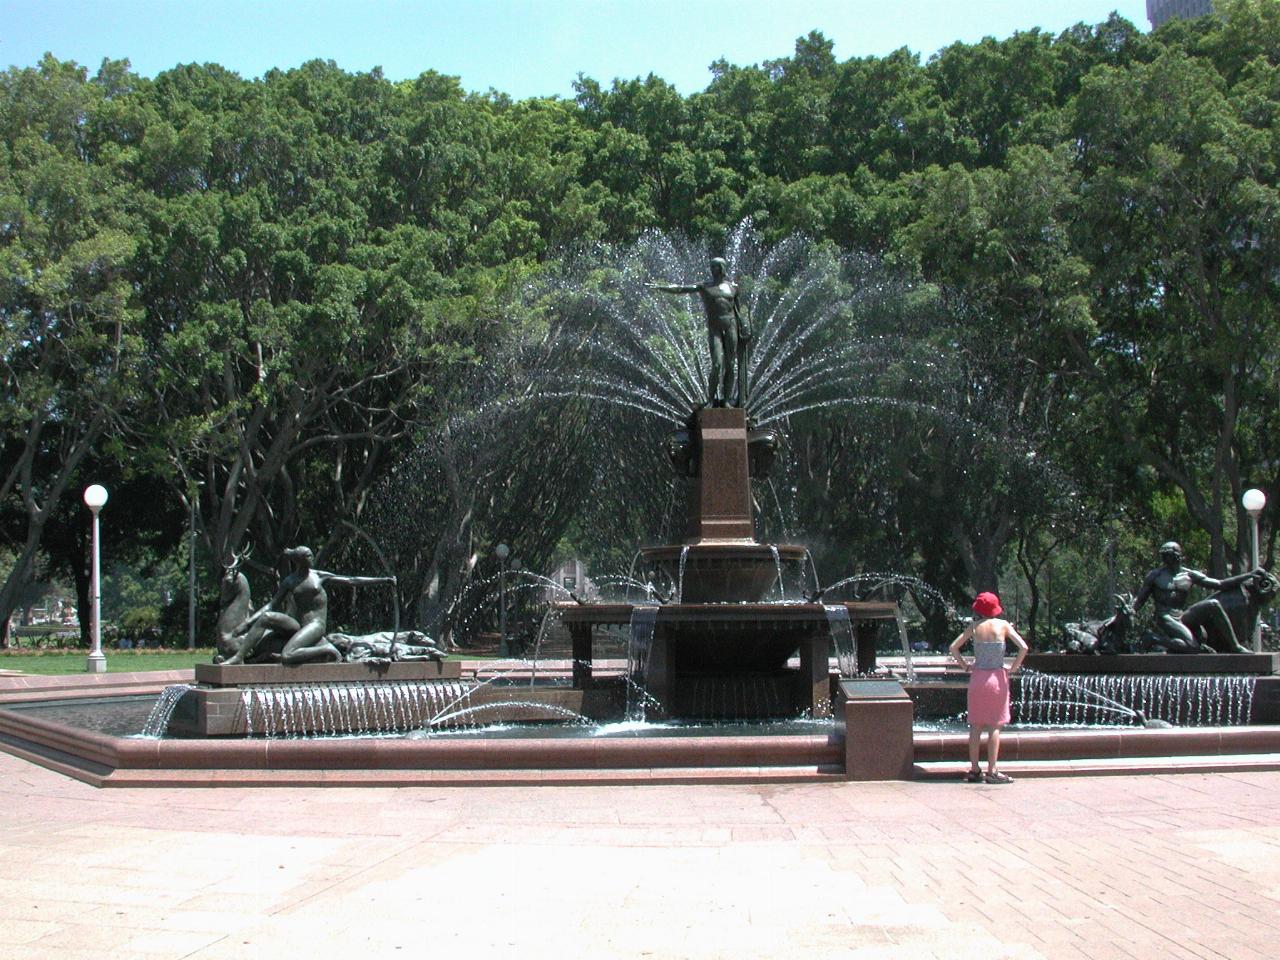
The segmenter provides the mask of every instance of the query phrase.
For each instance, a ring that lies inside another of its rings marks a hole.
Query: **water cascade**
[[[898,634],[904,659],[905,675],[908,682],[915,682],[915,672],[912,654],[905,621],[902,611],[898,609],[895,616]]]
[[[425,729],[444,722],[458,723],[459,715],[455,708],[465,703],[475,685],[469,682],[443,680],[421,682],[406,681],[251,685],[240,688],[248,735],[261,734],[267,736],[337,735],[348,733],[402,733]]]
[[[1028,671],[1020,679],[1018,695],[1014,703],[1014,719],[1021,724],[1076,725],[1131,723],[1134,713],[1178,726],[1224,726],[1249,724],[1256,678],[1247,675],[1091,674],[1060,675]]]
[[[769,546],[774,563],[776,574],[776,581],[779,593],[779,598],[782,603],[787,601],[785,581],[783,575],[783,568],[780,554],[777,546],[771,543]]]
[[[154,738],[163,736],[168,727],[175,709],[182,698],[193,686],[189,684],[169,685],[161,692],[146,721],[141,732],[141,736]]]
[[[833,646],[837,654],[839,674],[844,677],[852,677],[857,673],[856,654],[856,643],[850,618],[848,608],[840,604],[824,604],[823,606],[829,626]]]
[[[631,613],[627,663],[627,696],[625,719],[630,722],[645,720],[646,708],[646,681],[658,610],[657,605],[639,605],[632,608]]]

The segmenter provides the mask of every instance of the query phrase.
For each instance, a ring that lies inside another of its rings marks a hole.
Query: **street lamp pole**
[[[506,633],[506,561],[510,554],[510,549],[506,543],[499,543],[494,551],[500,562],[499,643],[498,655],[504,657],[508,655],[508,647]]]
[[[520,644],[521,604],[521,596],[519,588],[519,573],[523,567],[520,558],[512,558],[508,566],[509,572],[515,573],[517,578],[513,602],[512,618],[514,622],[512,632],[513,636],[508,643],[508,656],[522,656],[522,649]]]
[[[196,594],[196,537],[197,503],[198,499],[197,488],[193,488],[189,497],[190,503],[189,559],[188,606],[188,650],[194,650],[195,646]]]
[[[1262,490],[1254,488],[1246,491],[1242,497],[1242,505],[1251,518],[1251,569],[1257,570],[1260,564],[1259,517],[1266,504],[1266,497]],[[1261,629],[1261,618],[1260,614],[1253,625],[1252,645],[1253,651],[1258,653],[1262,652]]]
[[[106,661],[101,647],[100,574],[100,555],[99,512],[108,500],[108,491],[100,485],[95,484],[86,488],[83,495],[84,502],[92,512],[91,565],[91,638],[92,646],[86,664],[86,673],[106,673]]]

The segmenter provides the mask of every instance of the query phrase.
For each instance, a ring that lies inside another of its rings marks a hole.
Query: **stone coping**
[[[0,749],[98,785],[104,785],[116,771],[150,772],[161,780],[174,771],[245,772],[264,777],[271,772],[422,771],[426,780],[444,771],[482,773],[504,772],[526,775],[548,771],[615,771],[622,777],[629,771],[686,771],[775,768],[839,774],[842,769],[842,742],[837,735],[695,737],[646,738],[642,737],[561,739],[364,738],[274,739],[149,739],[112,737],[0,709]]]
[[[825,605],[812,603],[707,603],[703,604],[670,604],[655,606],[657,623],[703,622],[742,625],[764,623],[772,627],[782,623],[791,622],[827,624],[827,615]],[[560,602],[556,604],[565,623],[628,624],[638,604],[584,604]],[[852,620],[880,619],[896,619],[898,606],[894,603],[868,602],[850,602],[837,605],[848,609]]]
[[[1053,760],[1119,758],[1157,758],[1187,756],[1219,756],[1280,753],[1280,726],[1242,726],[1238,727],[1217,727],[1077,729],[1037,731],[1003,731],[1000,740],[1000,760]],[[914,736],[916,762],[967,760],[968,734],[918,733]]]
[[[1243,674],[1270,675],[1280,673],[1280,654],[1270,653],[1224,654],[1160,654],[1156,653],[1104,655],[1056,654],[1029,654],[1024,663],[1025,667],[1047,673],[1070,674]]]
[[[124,696],[158,693],[167,686],[194,682],[193,669],[93,674],[87,673],[60,675],[12,675],[0,677],[0,703]]]
[[[196,682],[213,686],[276,685],[301,683],[457,679],[462,676],[462,664],[458,661],[417,661],[380,663],[368,662],[303,664],[287,666],[278,664],[243,664],[230,666],[223,664],[197,664],[193,670]]]
[[[728,560],[749,559],[772,560],[775,550],[780,559],[794,561],[803,559],[808,549],[802,545],[788,544],[765,544],[750,540],[724,539],[705,539],[687,543],[641,547],[640,554],[647,560],[678,560],[683,556],[690,561],[701,561],[711,559],[724,559]]]

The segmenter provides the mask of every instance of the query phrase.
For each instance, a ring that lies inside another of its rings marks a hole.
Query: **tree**
[[[1271,487],[1280,450],[1268,416],[1278,383],[1276,278],[1280,275],[1280,196],[1276,188],[1276,62],[1259,58],[1230,87],[1212,62],[1175,47],[1127,70],[1101,67],[1085,79],[1074,116],[1083,207],[1076,231],[1093,273],[1099,337],[1075,341],[1108,415],[1095,421],[1110,432],[1116,457],[1128,456],[1180,492],[1190,516],[1210,537],[1209,569],[1220,575],[1247,555],[1240,496],[1246,486],[1261,480]],[[1252,17],[1253,36],[1270,36],[1270,50],[1280,49],[1276,20],[1246,4],[1229,8],[1231,18]]]
[[[1010,150],[1008,169],[931,168],[913,180],[914,218],[897,233],[900,254],[913,260],[927,278],[951,291],[951,324],[930,334],[957,356],[951,388],[939,396],[939,405],[952,418],[916,436],[923,463],[905,476],[929,504],[927,513],[949,536],[968,573],[972,592],[994,589],[1005,553],[1024,525],[1056,513],[1054,504],[1064,493],[1063,472],[1051,467],[1061,406],[1071,381],[1070,342],[1090,336],[1093,326],[1084,285],[1088,270],[1072,249],[1066,230],[1074,203],[1074,178],[1067,153],[1027,145]]]
[[[0,80],[0,284],[0,385],[7,402],[0,409],[0,505],[21,515],[25,523],[13,566],[0,589],[0,621],[7,620],[32,573],[47,522],[73,484],[82,461],[105,439],[120,433],[123,415],[134,397],[138,344],[136,326],[139,315],[128,273],[136,248],[132,224],[126,216],[128,190],[91,153],[85,134],[88,118],[108,94],[79,67],[46,57],[37,69],[9,69]]]
[[[390,464],[387,451],[413,434],[425,400],[443,395],[440,372],[468,356],[476,323],[468,318],[467,288],[442,273],[471,259],[465,249],[451,254],[448,234],[421,223],[375,224],[385,194],[407,189],[377,176],[388,152],[405,142],[385,133],[405,121],[377,113],[381,77],[350,77],[329,64],[315,63],[251,86],[216,69],[184,68],[158,78],[148,103],[175,132],[168,155],[152,154],[150,174],[164,189],[143,211],[149,229],[137,279],[149,307],[146,343],[157,369],[149,384],[149,453],[183,502],[197,495],[201,532],[210,555],[219,559],[253,541],[259,561],[272,562],[285,545],[306,538],[321,556],[347,535],[341,521],[358,522],[369,492]],[[425,177],[453,194],[399,195],[407,208],[452,233],[447,200],[466,210],[468,185],[452,166]],[[426,78],[402,96],[424,111],[470,110],[449,91]]]

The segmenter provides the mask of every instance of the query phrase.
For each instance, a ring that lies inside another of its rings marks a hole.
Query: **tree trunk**
[[[81,645],[87,648],[91,645],[92,616],[90,591],[91,585],[91,561],[87,555],[90,545],[86,540],[86,554],[81,562],[77,563],[73,570],[73,577],[77,600],[77,620],[79,627]]]
[[[31,583],[32,571],[42,537],[47,515],[44,511],[38,511],[29,519],[26,542],[17,557],[13,568],[0,588],[0,619],[7,621],[17,607],[23,592]],[[24,613],[24,617],[29,619],[30,614],[29,607]]]

